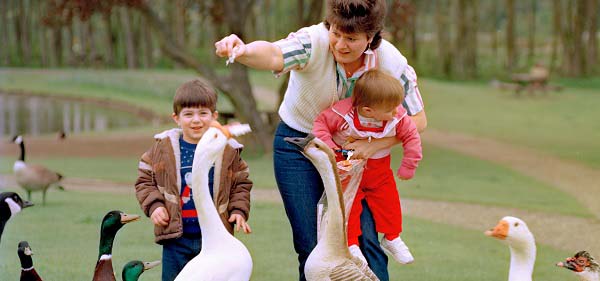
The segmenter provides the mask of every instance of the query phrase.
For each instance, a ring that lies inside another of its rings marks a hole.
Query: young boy
[[[356,82],[352,97],[340,101],[321,113],[314,122],[313,134],[328,144],[332,149],[337,150],[343,147],[345,143],[360,139],[393,137],[402,142],[404,150],[404,156],[397,174],[400,179],[407,180],[413,177],[418,163],[422,158],[422,151],[420,138],[415,125],[402,106],[404,90],[399,81],[393,77],[379,70],[370,70],[362,75]],[[374,218],[377,232],[385,234],[380,244],[384,251],[398,262],[403,264],[412,263],[414,259],[408,248],[399,236],[402,231],[402,219],[400,202],[393,173],[390,167],[390,147],[376,152],[367,160],[360,185],[350,211],[348,225],[348,243],[350,252],[355,256],[367,262],[358,246],[358,238],[361,234],[360,225],[360,215],[362,211],[361,200],[365,198]],[[338,153],[338,161],[343,160]]]
[[[191,177],[193,158],[197,144],[212,122],[216,121],[218,114],[216,110],[217,96],[215,92],[198,80],[193,80],[182,85],[177,89],[174,97],[172,118],[180,128],[171,129],[155,135],[155,144],[142,155],[138,170],[139,175],[135,185],[137,198],[144,213],[149,216],[154,224],[155,242],[163,246],[162,269],[162,281],[172,281],[186,264],[201,251],[201,227],[198,220],[191,187]],[[250,207],[250,191],[253,185],[248,178],[249,170],[246,163],[240,156],[242,145],[231,139],[224,151],[222,166],[210,168],[209,183],[210,192],[216,200],[216,206],[222,221],[227,229],[233,234],[233,225],[247,233],[252,231],[247,223]],[[214,182],[220,183],[218,188],[212,186]],[[218,190],[217,194],[213,194],[214,189]]]

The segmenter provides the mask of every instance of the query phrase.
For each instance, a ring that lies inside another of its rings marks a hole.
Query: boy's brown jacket
[[[181,134],[181,129],[172,129],[155,135],[155,144],[146,152],[142,155],[138,168],[138,178],[135,184],[136,196],[145,215],[149,217],[155,209],[162,206],[166,208],[169,214],[170,220],[167,226],[155,226],[155,242],[160,244],[163,240],[181,237],[183,231],[179,191],[181,187],[179,138]],[[216,208],[223,223],[229,232],[233,234],[233,225],[227,221],[230,215],[234,213],[240,214],[248,221],[250,206],[250,191],[252,187],[252,181],[248,178],[249,170],[245,161],[240,158],[240,151],[243,146],[236,141],[231,139],[225,149],[221,167],[215,167],[214,176],[215,174],[214,185],[216,193]],[[220,175],[217,179],[216,175]]]

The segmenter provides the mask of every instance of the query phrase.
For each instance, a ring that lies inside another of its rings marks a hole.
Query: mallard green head
[[[101,231],[99,253],[99,258],[103,255],[110,255],[112,252],[112,246],[116,233],[120,230],[122,226],[130,222],[137,221],[140,217],[139,215],[132,215],[124,213],[121,211],[115,210],[107,213],[102,221],[101,227]]]
[[[122,281],[137,281],[141,274],[145,271],[154,267],[155,267],[161,263],[160,261],[146,262],[135,260],[136,261],[131,261],[126,264],[123,268],[122,273]]]
[[[33,253],[27,241],[20,241],[18,245],[18,254],[21,264],[21,268],[25,269],[33,267],[33,264],[31,256]]]

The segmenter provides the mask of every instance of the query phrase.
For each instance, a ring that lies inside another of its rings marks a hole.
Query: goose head
[[[593,256],[586,251],[579,251],[572,257],[567,258],[564,262],[558,262],[556,265],[567,269],[573,271],[577,275],[583,276],[584,275],[590,275],[595,274],[596,278],[598,278],[598,274],[600,274],[600,266]],[[585,279],[583,280],[589,280]],[[589,279],[590,280],[594,279]]]
[[[21,135],[17,135],[12,138],[12,142],[16,144],[20,144],[19,145],[23,143],[23,139]]]
[[[221,125],[218,121],[213,121],[210,126],[199,141],[197,146],[205,148],[202,154],[193,156],[194,158],[199,157],[203,160],[207,160],[209,164],[215,162],[219,155],[221,155],[230,138],[234,136],[240,136],[250,132],[251,130],[248,124],[241,124]]]
[[[33,265],[33,264],[31,256],[33,255],[33,252],[30,247],[27,241],[20,241],[18,245],[18,255],[20,260],[21,266],[24,269],[28,269],[34,266]]]
[[[518,248],[522,245],[530,245],[531,243],[535,243],[533,235],[524,221],[515,217],[507,216],[502,218],[495,227],[489,230],[485,231],[485,235],[498,239],[507,243],[508,244]]]
[[[107,213],[104,217],[102,221],[101,228],[101,232],[99,252],[99,260],[102,255],[110,255],[112,252],[112,246],[116,233],[126,224],[137,220],[141,217],[138,215],[133,215],[124,213],[121,211],[115,210]]]
[[[11,217],[18,213],[23,209],[35,205],[29,201],[22,199],[17,193],[13,192],[4,192],[0,194],[0,220],[7,220]]]
[[[160,261],[144,262],[137,260],[133,261],[129,261],[123,268],[122,273],[122,281],[137,281],[143,272],[159,265],[162,262]]]
[[[322,163],[325,159],[327,164],[333,162],[335,167],[335,155],[332,149],[326,144],[322,141],[311,134],[308,134],[305,138],[295,137],[287,137],[283,139],[289,143],[294,144],[300,148],[301,153],[307,157],[313,164]]]

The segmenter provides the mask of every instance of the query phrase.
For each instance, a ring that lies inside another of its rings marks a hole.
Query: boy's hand
[[[250,227],[248,223],[247,223],[242,215],[238,214],[231,214],[229,219],[227,220],[231,223],[235,223],[235,231],[240,231],[240,226],[244,233],[248,234],[252,232]]]
[[[167,226],[169,222],[169,215],[166,209],[166,208],[161,206],[161,207],[156,208],[151,215],[151,219],[154,225],[159,226]]]

